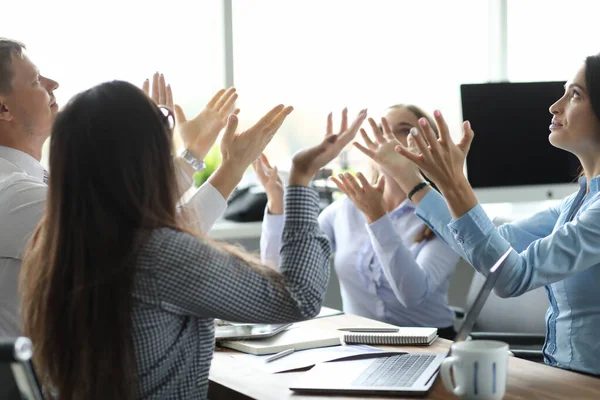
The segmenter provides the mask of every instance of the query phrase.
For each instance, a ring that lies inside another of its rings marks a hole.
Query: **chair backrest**
[[[5,400],[43,400],[44,398],[31,362],[32,352],[32,345],[30,339],[23,337],[18,338],[0,339],[0,399]]]
[[[517,297],[511,298],[502,298],[493,293],[489,297],[481,312],[473,331],[545,334],[545,314],[548,308],[549,304],[548,298],[545,289],[541,287]],[[479,273],[475,273],[467,295],[467,305],[470,307],[482,285],[485,283],[485,277]]]

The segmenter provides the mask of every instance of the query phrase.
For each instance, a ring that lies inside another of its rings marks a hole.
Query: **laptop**
[[[28,338],[22,337],[7,339],[0,339],[0,399],[5,400],[44,400],[41,388],[31,362],[32,352],[33,347],[31,342]]]
[[[394,355],[385,354],[380,357],[375,356],[368,359],[323,363],[316,366],[291,385],[290,389],[297,392],[306,393],[364,394],[371,395],[400,395],[425,396],[433,384],[442,362],[450,353],[398,353]],[[510,247],[490,269],[490,273],[467,314],[455,338],[455,342],[463,341],[467,339],[478,317],[500,274],[499,268],[511,252]]]

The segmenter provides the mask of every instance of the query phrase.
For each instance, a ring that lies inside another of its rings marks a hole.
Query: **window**
[[[27,46],[29,55],[43,74],[58,81],[61,87],[55,92],[59,104],[63,105],[76,93],[104,81],[118,79],[129,81],[140,86],[145,78],[150,77],[157,70],[163,72],[173,88],[175,101],[183,107],[189,117],[200,111],[215,92],[224,85],[224,68],[222,3],[218,1],[198,1],[174,0],[169,2],[152,0],[144,1],[106,0],[99,2],[85,2],[74,0],[57,0],[46,2],[21,1],[12,3],[10,13],[4,13],[2,24],[2,35],[24,42]]]
[[[331,110],[338,119],[342,108],[348,106],[351,119],[363,108],[368,107],[370,116],[379,119],[385,107],[399,103],[414,103],[431,113],[438,107],[447,117],[455,135],[461,135],[460,83],[486,81],[488,77],[488,3],[480,0],[452,2],[442,0],[353,2],[341,0],[318,1],[233,0],[234,77],[239,94],[240,119],[247,124],[279,102],[296,107],[266,152],[274,162],[283,161],[302,146],[316,143],[324,133],[326,116]]]
[[[510,81],[559,81],[571,79],[584,60],[586,56],[600,52],[600,45],[598,41],[600,34],[600,24],[598,24],[598,16],[600,12],[600,2],[584,0],[531,0],[527,1],[517,0],[508,0],[508,76]]]

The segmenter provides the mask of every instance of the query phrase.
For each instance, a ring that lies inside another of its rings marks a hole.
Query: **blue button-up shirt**
[[[425,228],[425,224],[416,216],[414,203],[405,200],[397,208],[371,224],[367,224],[365,215],[345,196],[328,207],[319,215],[319,223],[322,231],[329,239],[335,253],[334,266],[339,279],[344,311],[401,326],[429,326],[443,328],[454,325],[454,314],[448,305],[447,296],[449,281],[459,257],[438,237],[418,243],[414,239]],[[261,255],[264,262],[277,265],[281,244],[284,216],[265,213],[261,241]]]
[[[598,338],[600,331],[600,207],[599,176],[591,180],[588,192],[585,178],[579,179],[580,190],[562,201],[556,206],[527,218],[504,225],[496,229],[480,205],[474,208],[456,220],[452,220],[444,199],[438,192],[431,190],[421,201],[415,212],[441,237],[472,264],[480,273],[487,275],[491,267],[510,246],[513,250],[505,262],[495,288],[496,293],[503,297],[517,296],[544,285],[551,303],[546,315],[546,342],[543,349],[546,364],[600,375],[600,342]]]

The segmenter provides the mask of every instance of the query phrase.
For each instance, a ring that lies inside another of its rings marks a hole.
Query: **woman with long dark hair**
[[[129,83],[117,81],[101,84],[74,97],[56,119],[51,135],[50,162],[52,177],[45,216],[35,232],[24,260],[20,280],[24,334],[31,338],[35,347],[35,365],[46,389],[56,393],[60,399],[129,399],[206,398],[210,365],[214,346],[214,318],[238,321],[274,323],[308,319],[319,312],[329,276],[330,245],[317,226],[318,195],[307,187],[314,173],[336,155],[335,136],[326,138],[321,144],[295,155],[286,203],[289,211],[285,226],[281,273],[268,268],[238,249],[210,242],[180,225],[176,213],[177,193],[171,147],[172,113],[155,105],[142,91]],[[239,177],[259,155],[292,109],[281,105],[271,110],[256,125],[236,135],[237,117],[231,114],[221,144],[223,162],[220,167]]]
[[[464,136],[457,145],[451,139],[447,125],[438,110],[434,114],[440,134],[439,140],[435,138],[430,124],[426,120],[420,119],[421,130],[415,130],[411,136],[417,146],[412,150],[388,138],[376,151],[362,150],[391,173],[395,180],[407,190],[415,190],[414,200],[418,205],[416,213],[484,275],[489,273],[488,269],[511,247],[512,251],[501,267],[502,271],[494,290],[502,297],[516,296],[544,285],[549,297],[550,306],[546,314],[546,340],[543,350],[546,364],[600,376],[600,349],[597,338],[600,326],[600,54],[589,57],[565,87],[565,94],[550,107],[551,119],[549,141],[554,146],[577,155],[584,171],[579,180],[580,190],[565,199],[558,205],[531,217],[495,228],[479,204],[471,187],[463,172],[463,166],[474,134],[468,121],[463,124]],[[444,197],[425,183],[419,169],[436,183]],[[534,158],[536,149],[530,149]],[[510,153],[498,156],[510,157]]]

